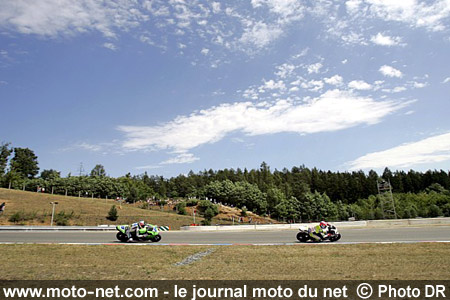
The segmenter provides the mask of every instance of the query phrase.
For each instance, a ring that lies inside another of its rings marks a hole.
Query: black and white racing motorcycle
[[[341,239],[341,235],[338,230],[334,225],[329,225],[325,234],[322,235],[322,240],[318,241],[312,237],[310,236],[311,228],[299,228],[299,232],[297,234],[297,238],[299,241],[304,243],[309,242],[322,242],[326,241],[331,242],[335,242]]]

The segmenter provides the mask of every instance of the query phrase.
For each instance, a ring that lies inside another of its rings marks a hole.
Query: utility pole
[[[57,202],[50,202],[50,205],[51,203],[53,207],[52,208],[51,224],[52,227],[53,225],[54,216],[55,210],[55,206],[59,203]]]
[[[80,178],[84,173],[84,171],[85,171],[83,167],[83,163],[81,162],[80,161],[80,165],[78,170]]]

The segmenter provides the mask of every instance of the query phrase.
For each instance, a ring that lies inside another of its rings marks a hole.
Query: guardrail
[[[415,226],[438,225],[450,225],[450,218],[429,218],[425,219],[407,219],[385,220],[352,221],[336,222],[330,222],[338,228],[386,228],[394,226]],[[317,225],[318,222],[314,223],[303,223],[281,224],[258,224],[246,225],[228,225],[206,226],[184,226],[180,228],[180,230],[195,231],[233,231],[256,230],[293,229],[297,229],[301,227],[308,227]]]
[[[109,225],[87,226],[28,226],[0,226],[0,231],[116,231],[116,225]],[[160,226],[157,228],[161,231],[169,231],[171,226]]]
[[[330,222],[339,228],[386,228],[394,226],[418,226],[441,225],[450,225],[450,217],[445,217],[441,218],[428,218],[406,219],[384,220],[352,221]],[[301,227],[307,227],[316,225],[319,223],[293,223],[291,224],[262,224],[240,225],[227,225],[205,226],[182,226],[179,230],[190,231],[234,231],[257,230],[269,230],[292,229],[297,229]],[[100,225],[98,226],[0,226],[0,231],[116,231],[116,225]],[[167,230],[168,227],[161,226],[160,231]]]
[[[113,225],[88,226],[29,226],[23,225],[25,226],[0,226],[0,231],[115,231],[117,226]]]

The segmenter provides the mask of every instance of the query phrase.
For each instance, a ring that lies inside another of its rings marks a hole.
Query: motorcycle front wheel
[[[156,235],[151,238],[152,242],[159,242],[161,240],[161,236],[159,234],[157,235]]]
[[[339,234],[341,233],[337,234],[333,240],[334,241],[339,241],[337,240],[341,239],[341,234]]]

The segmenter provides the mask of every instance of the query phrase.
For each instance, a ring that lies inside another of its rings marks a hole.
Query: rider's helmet
[[[327,228],[328,224],[327,222],[323,221],[321,221],[320,224],[319,224],[322,229],[323,229]]]
[[[140,222],[139,220],[139,225],[142,229],[145,225],[145,221],[143,220],[142,220]]]

